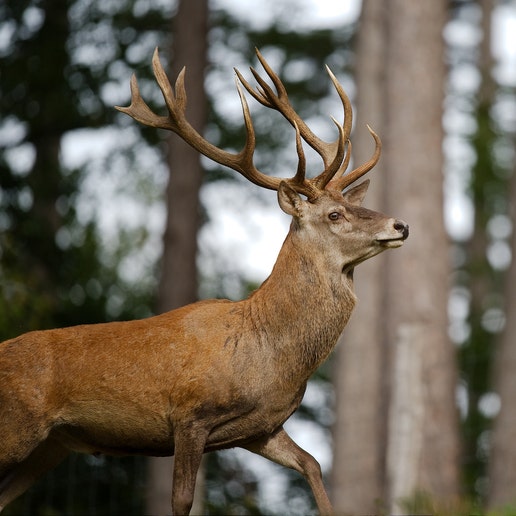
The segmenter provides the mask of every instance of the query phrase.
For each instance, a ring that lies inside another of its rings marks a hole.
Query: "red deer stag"
[[[203,453],[233,447],[242,447],[301,473],[311,486],[320,514],[333,512],[322,481],[320,466],[314,458],[293,442],[281,426],[300,405],[308,379],[332,351],[354,308],[353,270],[356,265],[386,249],[400,247],[408,235],[408,224],[361,207],[369,181],[341,192],[375,166],[382,146],[377,135],[370,130],[376,144],[373,158],[351,172],[345,173],[350,157],[351,105],[342,87],[328,68],[329,75],[344,107],[343,125],[333,119],[339,134],[334,142],[319,139],[292,108],[284,86],[258,51],[258,57],[276,91],[251,67],[259,86],[256,90],[236,71],[246,130],[246,142],[243,151],[234,154],[217,148],[196,132],[185,118],[186,97],[183,68],[172,89],[155,51],[152,67],[169,111],[165,117],[154,114],[142,99],[134,75],[131,82],[132,99],[129,108],[117,108],[143,124],[173,131],[206,157],[235,170],[257,185],[277,191],[279,205],[293,220],[270,277],[247,299],[235,303],[227,300],[205,300],[147,319],[31,332],[0,344],[0,420],[3,428],[0,443],[0,510],[72,451],[95,454],[141,454],[151,456],[175,456],[171,501],[173,515],[190,513],[198,467]],[[295,129],[298,159],[297,171],[289,180],[266,175],[253,166],[255,136],[248,107],[241,85],[260,103],[281,113]],[[314,178],[306,178],[302,139],[320,155],[325,169]]]

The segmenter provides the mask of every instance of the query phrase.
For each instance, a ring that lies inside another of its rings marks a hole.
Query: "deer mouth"
[[[402,246],[404,242],[407,237],[401,236],[400,237],[387,239],[377,239],[377,243],[378,241],[383,247],[388,248],[396,248]]]

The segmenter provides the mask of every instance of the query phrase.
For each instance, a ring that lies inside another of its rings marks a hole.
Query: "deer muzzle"
[[[403,243],[408,237],[409,233],[409,227],[407,223],[399,219],[395,219],[390,229],[378,235],[377,236],[376,240],[382,245],[389,248],[400,247]]]

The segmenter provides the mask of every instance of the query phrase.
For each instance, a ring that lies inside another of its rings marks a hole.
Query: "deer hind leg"
[[[40,445],[46,441],[49,431],[49,425],[43,416],[39,414],[28,404],[23,402],[23,396],[17,396],[16,390],[9,392],[0,390],[0,422],[2,433],[0,439],[0,509],[24,491],[30,484],[29,480],[30,472],[26,465],[36,462],[41,452],[36,451]],[[24,476],[28,481],[23,482]]]
[[[24,459],[8,468],[4,468],[0,473],[0,512],[8,504],[23,493],[43,474],[58,465],[70,452],[54,440],[49,440],[42,443],[38,446]]]
[[[281,465],[294,469],[303,475],[309,483],[315,498],[319,513],[322,515],[330,515],[334,513],[322,481],[322,475],[320,466],[313,456],[299,447],[281,427],[274,434],[252,442],[245,446],[245,448],[270,460]]]

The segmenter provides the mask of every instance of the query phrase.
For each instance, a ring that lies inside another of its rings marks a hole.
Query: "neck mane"
[[[304,243],[297,236],[296,231],[291,229],[281,249],[271,274],[258,290],[253,293],[245,302],[248,306],[250,322],[263,330],[267,343],[281,353],[301,355],[299,366],[306,370],[307,378],[326,359],[333,349],[350,316],[356,302],[351,275],[343,274],[341,269],[337,269],[326,262],[323,254],[318,252],[308,252]]]

